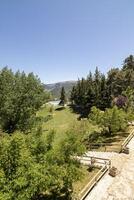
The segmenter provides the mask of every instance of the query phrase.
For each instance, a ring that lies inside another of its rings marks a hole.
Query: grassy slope
[[[63,132],[67,130],[69,128],[70,124],[75,123],[77,120],[77,115],[76,115],[69,110],[69,108],[66,108],[66,109],[58,111],[55,110],[52,114],[53,115],[53,119],[50,120],[44,123],[44,128],[51,130],[49,129],[55,129],[57,133],[58,132]],[[47,106],[46,108],[45,108],[40,111],[40,115],[44,117],[45,116],[49,115],[50,114],[49,109]]]
[[[78,115],[74,113],[67,107],[64,109],[59,111],[55,110],[51,113],[49,112],[50,108],[50,106],[45,106],[39,111],[38,116],[46,117],[47,116],[51,114],[53,115],[53,118],[43,123],[43,129],[48,131],[52,129],[55,129],[56,131],[56,137],[55,144],[57,144],[59,140],[63,138],[65,136],[65,132],[71,128],[75,124],[76,127],[80,127],[82,128],[86,127],[87,131],[88,130],[94,129],[94,126],[87,121],[77,121]],[[92,178],[98,171],[98,170],[99,169],[95,168],[90,172],[86,169],[89,169],[85,166],[83,166],[81,170],[82,176],[80,180],[74,184],[74,189],[75,193],[79,193],[82,189]]]
[[[53,115],[53,118],[43,123],[43,129],[48,131],[52,129],[56,130],[56,139],[60,140],[61,138],[65,136],[65,132],[75,125],[77,131],[79,131],[79,129],[85,129],[86,131],[86,132],[90,133],[93,131],[99,132],[99,128],[96,128],[98,127],[93,125],[88,121],[77,121],[78,115],[72,112],[69,107],[66,107],[65,109],[58,111],[59,110],[54,110],[51,114],[50,111],[50,106],[47,105],[39,111],[38,115],[41,116],[45,117],[49,115]],[[110,145],[106,145],[106,150],[105,147],[98,148],[98,150],[100,150],[105,151],[103,150],[110,151],[118,151],[118,150],[125,139],[128,136],[129,132],[127,129],[126,132],[119,132],[116,134],[114,134],[110,137],[105,137],[104,135],[100,135],[102,139],[103,143],[107,143]],[[95,142],[97,142],[97,137],[96,140]],[[98,134],[99,133],[97,133],[96,138]]]
[[[58,140],[64,137],[66,131],[70,129],[70,128],[74,126],[79,129],[80,127],[81,129],[83,128],[87,130],[88,131],[94,129],[95,127],[87,121],[77,121],[78,115],[72,112],[69,107],[64,108],[66,109],[60,110],[55,110],[51,113],[49,112],[50,108],[48,105],[44,107],[39,111],[38,116],[47,117],[45,116],[51,115],[54,117],[48,121],[43,123],[43,129],[47,131],[54,129],[56,132],[56,137]]]

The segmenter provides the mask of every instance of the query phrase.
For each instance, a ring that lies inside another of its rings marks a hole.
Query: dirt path
[[[102,178],[90,193],[87,197],[86,200],[134,200],[134,138],[133,138],[128,145],[129,149],[130,147],[130,151],[129,155],[121,154],[113,154],[113,156],[109,155],[113,165],[118,168],[119,173],[118,174],[115,178],[113,178],[107,174]],[[105,155],[103,154],[102,154],[103,156]]]

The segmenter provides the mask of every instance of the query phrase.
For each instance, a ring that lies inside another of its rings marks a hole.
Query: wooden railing
[[[112,151],[116,152],[119,152],[120,151],[120,147],[118,146],[114,146],[110,143],[90,143],[89,148],[89,150],[93,151],[94,149],[94,151],[109,152],[114,152]]]
[[[122,150],[126,147],[129,142],[134,136],[134,129],[132,129],[132,130],[128,136],[123,143],[122,143],[120,152],[122,152]]]
[[[102,158],[94,156],[89,156],[85,154],[78,160],[83,161],[85,161],[85,166],[87,161],[88,163],[87,164],[89,165],[89,161],[91,165],[93,162],[94,165],[103,166],[103,165],[106,166],[111,167],[111,160],[110,159]]]
[[[108,170],[111,166],[111,160],[107,159],[103,158],[105,159],[98,157],[93,157],[85,155],[79,160],[87,161],[91,163],[92,163],[93,160],[94,162],[93,166],[94,164],[94,166],[97,165],[101,166],[101,168],[98,172],[91,180],[82,190],[77,196],[78,197],[73,198],[76,200],[84,200],[85,198],[92,189],[103,176]],[[89,163],[88,164],[89,166]]]
[[[89,156],[85,154],[80,160],[90,161],[91,164],[93,159],[94,161],[94,165],[98,164],[103,166],[101,168],[99,171],[91,180],[74,199],[77,200],[84,200],[89,193],[97,183],[111,167],[111,160],[103,158],[97,157]],[[125,140],[120,147],[120,151],[118,152],[121,152],[126,146],[129,142],[134,136],[134,129],[132,129],[130,133],[126,139]],[[107,145],[106,142],[105,145]],[[77,159],[79,159],[78,157]]]
[[[131,132],[129,129],[130,133],[121,145],[115,146],[114,146],[110,143],[97,143],[99,144],[95,143],[90,143],[89,148],[90,150],[107,152],[112,152],[110,151],[114,152],[113,151],[118,153],[122,152],[122,151],[133,137],[134,137],[134,129],[132,126],[131,130],[132,128]]]
[[[75,199],[78,200],[84,200],[85,198],[92,189],[102,177],[108,170],[108,166],[103,166],[99,171],[91,180],[83,189],[78,195]]]

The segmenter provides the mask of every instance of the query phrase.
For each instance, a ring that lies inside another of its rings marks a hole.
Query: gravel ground
[[[103,152],[105,153],[97,152],[93,152],[92,156],[96,156],[98,155],[100,157],[107,158],[111,159],[112,163],[113,166],[117,167],[118,171],[118,175],[114,178],[113,178],[106,173],[105,175],[98,183],[90,193],[85,200],[134,200],[134,137],[127,146],[130,148],[130,152],[128,155],[124,154],[110,153]],[[91,154],[91,152],[87,152],[90,154]]]

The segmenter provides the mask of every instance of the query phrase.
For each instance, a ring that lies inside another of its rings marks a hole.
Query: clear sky
[[[118,67],[122,65],[124,59],[129,55],[134,53],[134,0],[0,0],[0,68],[1,68],[7,65],[15,71],[18,69],[22,71],[28,72],[32,71],[39,76],[44,83],[49,83],[66,80],[77,80],[78,77],[86,76],[89,71],[94,71],[95,67],[98,66],[102,72],[106,73],[110,67]]]

